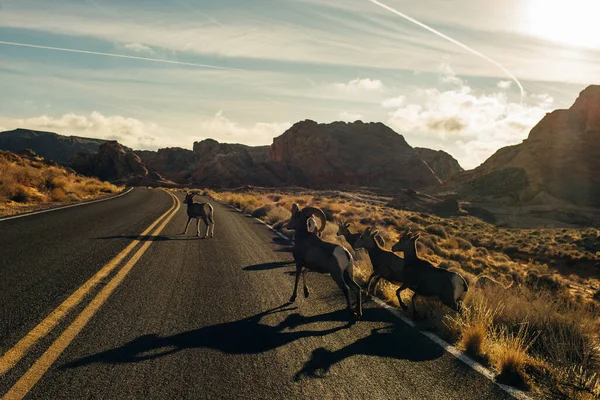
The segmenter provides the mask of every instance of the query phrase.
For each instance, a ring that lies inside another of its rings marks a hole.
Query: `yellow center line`
[[[122,268],[118,272],[110,281],[106,286],[104,286],[85,308],[46,351],[17,382],[5,395],[1,400],[11,400],[22,399],[41,378],[50,367],[81,331],[110,296],[146,251],[152,243],[152,240],[148,240],[142,246]],[[161,232],[174,216],[180,208],[180,201],[170,193],[175,199],[178,205],[175,209],[151,235],[156,236]]]
[[[49,333],[74,307],[78,305],[89,292],[100,282],[114,270],[117,266],[141,241],[135,238],[130,244],[64,301],[42,321],[0,358],[0,376],[4,375],[20,361],[34,344]],[[166,192],[173,198],[173,202],[172,206],[139,235],[145,236],[167,215],[177,206],[178,207],[179,201],[170,192]]]

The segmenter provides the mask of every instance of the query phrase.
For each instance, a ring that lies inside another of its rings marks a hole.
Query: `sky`
[[[600,26],[595,20],[600,13],[600,3],[586,0],[346,0],[342,1],[316,0],[55,0],[51,1],[1,0],[0,5],[0,131],[19,127],[53,131],[61,134],[114,139],[132,148],[153,150],[164,147],[192,148],[194,142],[210,137],[222,142],[268,145],[294,123],[308,118],[323,123],[342,121],[383,122],[405,137],[409,145],[444,150],[456,157],[464,168],[474,168],[503,146],[520,143],[539,120],[550,110],[569,107],[587,85],[600,83]]]

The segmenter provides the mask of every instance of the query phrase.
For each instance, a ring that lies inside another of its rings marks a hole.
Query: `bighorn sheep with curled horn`
[[[345,221],[338,222],[338,230],[336,234],[338,236],[343,236],[353,249],[358,250],[354,245],[362,233],[359,232],[353,233],[350,230],[350,225],[355,225],[351,222],[349,222]],[[377,235],[375,238],[381,247],[385,246],[385,240],[380,236],[382,235]]]
[[[354,323],[362,314],[362,298],[360,286],[353,280],[353,260],[351,254],[342,246],[322,240],[317,234],[325,230],[326,218],[324,213],[321,209],[314,207],[306,207],[301,210],[297,204],[292,204],[292,215],[286,227],[290,230],[295,230],[295,243],[293,249],[293,254],[296,264],[296,273],[294,290],[289,302],[293,303],[297,296],[297,291],[300,277],[302,273],[305,297],[309,297],[309,291],[306,281],[306,274],[309,270],[321,273],[329,273],[344,294],[350,314],[350,323]],[[355,310],[353,310],[350,295],[350,287],[355,292],[357,299]],[[321,222],[319,229],[315,232],[308,231],[310,227],[316,224],[315,217]]]
[[[354,248],[355,243],[361,235],[360,233],[352,233],[349,228],[351,224],[352,223],[345,221],[347,220],[342,220],[344,221],[338,222],[338,231],[336,235],[339,236],[343,236],[348,243]]]
[[[437,298],[445,305],[457,311],[460,311],[461,304],[468,289],[467,283],[463,277],[457,273],[433,266],[431,263],[418,257],[416,246],[416,242],[420,234],[414,235],[408,229],[400,238],[398,242],[392,247],[392,251],[399,252],[404,252],[404,257],[405,265],[403,275],[403,283],[398,292],[399,293],[407,288],[411,289],[414,293],[412,297],[413,315],[416,316],[417,312],[415,306],[415,301],[418,296]],[[404,310],[408,308],[398,296],[401,305]]]
[[[213,208],[210,203],[194,203],[193,199],[196,193],[191,192],[187,192],[183,203],[187,205],[187,211],[188,219],[183,234],[186,234],[190,222],[192,218],[195,218],[197,222],[197,236],[200,236],[200,219],[202,219],[206,226],[206,232],[203,238],[214,237],[214,227]]]
[[[364,248],[368,252],[373,268],[373,272],[369,278],[367,285],[367,294],[370,293],[371,282],[373,284],[375,289],[380,279],[382,278],[398,286],[402,285],[403,280],[404,262],[403,258],[389,251],[383,249],[381,242],[378,238],[381,238],[378,230],[371,231],[369,226],[355,243],[355,249]],[[400,289],[398,289],[397,294],[399,300],[401,303],[400,294]]]
[[[353,223],[344,220],[338,223],[338,229],[337,236],[343,236],[347,242],[351,245],[353,249],[358,250],[355,246],[356,241],[360,238],[361,234],[360,232],[352,233],[349,228]],[[375,237],[379,243],[381,247],[385,246],[385,242],[383,238],[379,235]]]

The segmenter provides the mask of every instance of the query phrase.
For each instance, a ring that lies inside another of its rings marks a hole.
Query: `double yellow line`
[[[99,309],[106,301],[146,251],[153,242],[147,239],[129,260],[97,294],[76,318],[31,367],[2,398],[2,400],[22,399],[39,380],[85,326]],[[4,375],[15,366],[36,343],[45,336],[75,307],[82,302],[85,296],[115,269],[142,240],[136,239],[79,288],[15,345],[0,358],[0,376]],[[162,231],[178,211],[181,205],[177,197],[170,192],[166,191],[172,198],[173,202],[172,206],[148,227],[140,236],[156,236]],[[158,228],[154,229],[158,224]]]

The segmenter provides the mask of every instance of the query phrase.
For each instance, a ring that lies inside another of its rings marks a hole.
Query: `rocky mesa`
[[[320,188],[350,186],[358,187],[365,186],[391,189],[404,188],[416,188],[439,184],[440,180],[414,149],[405,141],[404,137],[382,123],[365,123],[358,121],[353,123],[335,122],[328,124],[319,124],[309,119],[295,124],[280,136],[274,139],[270,149],[270,161],[279,170],[288,171],[298,186]],[[297,176],[293,175],[295,170],[301,173]]]

